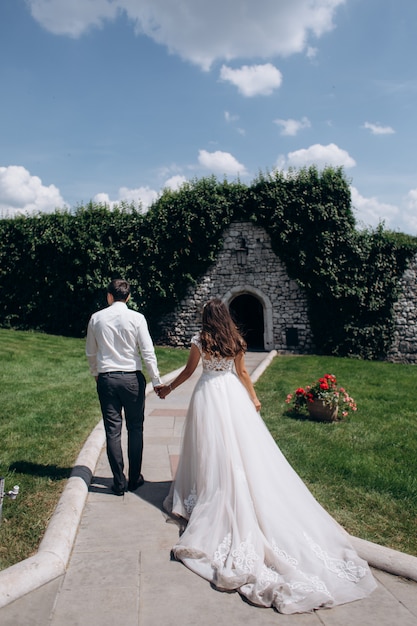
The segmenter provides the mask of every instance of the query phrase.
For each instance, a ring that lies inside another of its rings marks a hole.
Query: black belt
[[[137,373],[141,372],[141,370],[138,370],[134,371],[111,371],[97,374],[99,375],[97,376],[105,376],[114,374],[121,375],[137,375]]]

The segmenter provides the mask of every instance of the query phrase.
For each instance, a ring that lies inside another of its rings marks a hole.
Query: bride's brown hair
[[[241,352],[246,350],[247,345],[232,318],[228,308],[220,299],[214,298],[206,303],[203,310],[202,329],[201,334],[202,350],[206,353],[224,357],[234,357]]]

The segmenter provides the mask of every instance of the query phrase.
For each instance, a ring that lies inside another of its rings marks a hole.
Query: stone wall
[[[298,353],[308,353],[313,351],[312,338],[309,322],[306,297],[295,281],[289,279],[285,266],[272,250],[270,238],[265,230],[248,222],[233,222],[223,235],[223,247],[214,263],[196,286],[190,286],[186,296],[174,312],[164,317],[160,323],[160,335],[157,339],[159,343],[181,347],[188,347],[193,334],[201,328],[202,309],[205,302],[211,298],[218,297],[229,305],[239,295],[247,295],[257,299],[262,304],[264,349]]]
[[[400,295],[394,307],[395,326],[394,341],[388,356],[389,361],[405,363],[410,363],[417,364],[417,254],[409,263],[408,267],[401,279],[401,290]]]
[[[264,328],[264,350],[275,349],[284,353],[313,353],[314,349],[309,321],[306,297],[295,281],[289,279],[284,263],[272,252],[270,238],[265,230],[248,222],[234,222],[223,234],[223,247],[214,263],[196,286],[190,286],[186,296],[174,312],[164,317],[160,323],[160,333],[157,339],[158,343],[180,347],[188,347],[192,336],[200,329],[203,305],[209,298],[218,297],[230,305],[236,297],[245,294],[255,297],[262,305]],[[402,278],[400,295],[394,307],[395,328],[394,341],[386,359],[393,362],[417,364],[417,254],[409,264]],[[290,345],[287,340],[295,330],[298,345]]]

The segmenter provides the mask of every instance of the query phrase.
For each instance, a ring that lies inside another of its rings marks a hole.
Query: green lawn
[[[325,508],[352,534],[417,556],[417,420],[414,396],[417,379],[417,367],[411,366],[312,356],[300,357],[278,356],[257,383],[257,392],[262,402],[262,415],[282,451]],[[0,570],[35,552],[82,445],[101,417],[94,382],[88,372],[83,340],[0,329],[0,379],[2,394],[0,413],[0,474],[6,478],[6,491],[17,483],[22,491],[16,501],[4,500],[3,519],[0,529]],[[358,411],[342,422],[332,424],[312,422],[293,414],[285,402],[287,394],[326,373],[333,373],[357,401]],[[185,364],[188,350],[157,348],[158,361],[163,374]]]
[[[85,340],[53,336],[37,333],[0,329],[0,476],[5,477],[5,490],[9,490],[17,483],[21,492],[15,502],[6,497],[3,502],[3,518],[0,527],[0,570],[29,556],[35,552],[83,444],[101,417],[94,381],[89,372],[85,355]],[[164,374],[185,364],[188,351],[169,348],[156,348],[160,372]]]
[[[304,357],[278,356],[256,386],[263,405],[262,414],[272,434],[287,458],[320,502],[351,534],[417,556],[417,408],[414,396],[417,380],[417,366],[326,357],[308,356]],[[350,414],[344,421],[336,423],[319,423],[298,417],[285,402],[286,395],[298,387],[307,385],[326,373],[335,374],[340,385],[346,388],[358,404],[358,411]]]

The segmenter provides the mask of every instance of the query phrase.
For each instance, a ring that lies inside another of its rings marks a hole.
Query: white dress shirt
[[[145,317],[141,314],[128,308],[125,302],[115,301],[110,306],[95,313],[91,317],[87,329],[86,352],[91,374],[95,376],[101,373],[116,371],[131,372],[142,370],[142,358],[154,386],[162,384],[158,368],[153,344]]]

